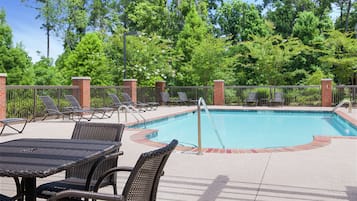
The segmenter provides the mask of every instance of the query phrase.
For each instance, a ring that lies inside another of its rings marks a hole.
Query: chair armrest
[[[92,166],[87,176],[86,182],[85,189],[89,190],[90,185],[94,174],[100,165],[104,162],[108,160],[117,158],[118,156],[123,155],[123,153],[122,151],[118,151],[104,156],[98,159]]]
[[[122,195],[118,195],[99,193],[91,192],[75,190],[68,190],[64,191],[57,193],[53,196],[48,199],[50,201],[60,200],[60,199],[73,197],[77,198],[96,199],[111,201],[119,201],[124,200],[124,199]]]
[[[126,171],[131,172],[133,169],[133,167],[124,166],[120,166],[118,167],[112,168],[107,171],[100,176],[97,181],[94,187],[93,191],[96,192],[97,192],[99,188],[102,181],[107,177],[117,172],[122,171]]]

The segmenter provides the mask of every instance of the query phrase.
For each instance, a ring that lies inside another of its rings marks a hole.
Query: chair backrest
[[[170,101],[170,97],[168,92],[160,92],[161,98],[162,98],[162,102],[166,103]]]
[[[257,93],[255,92],[250,92],[248,95],[247,100],[256,100],[257,98]]]
[[[174,139],[166,146],[150,152],[142,153],[138,159],[129,176],[124,187],[122,194],[126,201],[155,201],[160,178],[162,176],[164,167],[170,155],[177,145],[178,141]],[[99,187],[102,180],[108,176],[124,169],[122,167],[118,167],[110,170],[103,174],[98,180],[94,189],[96,193]]]
[[[177,145],[179,141],[175,140],[172,140],[171,143],[164,147],[159,149],[141,154],[134,167],[126,183],[122,194],[127,200],[138,201],[149,201],[156,200],[156,195],[159,182],[161,176],[163,172],[163,169],[170,155]]]
[[[284,100],[283,93],[281,92],[275,92],[274,95],[274,100],[277,101],[283,101]]]
[[[126,102],[132,104],[133,102],[129,94],[124,92],[123,91],[122,95],[125,101]]]
[[[184,92],[177,92],[178,95],[180,100],[184,102],[187,102],[188,101],[187,94]]]
[[[125,126],[124,124],[112,123],[83,122],[76,122],[72,135],[71,139],[86,139],[93,140],[114,141],[121,142],[122,136]],[[70,169],[66,171],[66,178],[73,177],[84,179],[86,179],[92,167],[95,162],[91,161],[84,164]],[[96,179],[107,170],[117,166],[117,157],[109,160],[102,164],[101,168],[99,168],[94,172],[93,179]],[[110,178],[111,180],[114,178]]]
[[[59,109],[58,108],[51,97],[49,96],[39,96],[39,97],[44,104],[46,108],[46,110],[51,111],[55,111],[59,112]]]
[[[64,97],[65,97],[67,101],[69,101],[71,105],[74,109],[78,109],[81,110],[82,108],[76,97],[75,97],[72,95],[64,95]]]
[[[109,94],[110,98],[111,97],[113,104],[114,107],[118,107],[122,105],[122,104],[120,100],[116,94]]]

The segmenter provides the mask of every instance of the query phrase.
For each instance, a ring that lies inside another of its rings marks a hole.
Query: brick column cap
[[[123,81],[137,81],[137,79],[123,79]]]
[[[332,81],[332,79],[330,78],[325,78],[320,80],[324,81]]]
[[[7,77],[7,73],[0,73],[0,77]]]
[[[224,82],[224,80],[214,80],[214,82]]]
[[[72,80],[91,80],[91,78],[89,77],[72,77]]]

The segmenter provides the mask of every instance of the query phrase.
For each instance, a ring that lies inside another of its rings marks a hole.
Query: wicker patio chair
[[[127,167],[117,167],[109,170],[102,175],[98,180],[94,188],[94,192],[89,192],[72,190],[64,191],[58,193],[54,196],[49,199],[49,201],[59,200],[66,198],[78,198],[95,199],[106,200],[119,201],[123,200],[128,201],[155,201],[160,178],[163,174],[163,169],[170,155],[177,145],[178,141],[176,140],[172,140],[171,143],[164,147],[150,152],[142,153],[133,168]],[[128,178],[121,195],[115,195],[100,193],[96,193],[101,184],[100,184],[106,177],[121,171],[129,171],[131,172]]]
[[[138,108],[146,108],[152,110],[156,110],[159,105],[159,103],[157,102],[148,102],[142,103],[144,102],[137,101],[137,103],[134,103],[131,98],[129,94],[127,93],[122,93],[122,95],[126,102],[128,102]]]
[[[44,120],[49,116],[51,116],[56,115],[57,117],[62,116],[63,120],[66,115],[70,117],[68,118],[74,120],[74,116],[77,116],[79,121],[83,118],[89,120],[88,118],[83,117],[84,111],[75,109],[68,109],[64,111],[60,111],[56,105],[53,100],[50,96],[39,96],[39,97],[45,106],[46,107],[45,111],[45,115],[42,120]]]
[[[101,119],[106,118],[104,117],[110,118],[113,114],[115,110],[112,108],[107,107],[93,108],[82,108],[82,107],[75,96],[71,95],[64,95],[65,99],[69,101],[71,105],[74,110],[82,110],[82,111],[90,113],[91,115],[90,119],[91,119],[95,116]],[[99,112],[100,116],[95,115]]]
[[[96,161],[90,161],[86,163],[67,170],[65,175],[65,179],[58,181],[51,182],[40,185],[37,189],[37,196],[41,198],[48,198],[58,192],[65,190],[71,189],[89,191],[93,190],[95,184],[100,175],[101,175],[106,171],[111,168],[117,167],[118,156],[124,154],[118,150],[117,151],[101,158]],[[81,122],[76,122],[71,139],[89,139],[93,140],[116,141],[120,143],[122,136],[125,125],[116,123],[103,123]],[[111,177],[106,178],[99,187],[112,186],[115,194],[117,194],[116,181],[116,175],[111,175]]]

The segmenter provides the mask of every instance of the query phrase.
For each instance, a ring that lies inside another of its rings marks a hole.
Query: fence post
[[[162,103],[161,95],[160,93],[165,91],[166,85],[166,81],[158,81],[155,83],[156,97],[156,101],[160,103],[161,105]]]
[[[91,96],[90,95],[90,82],[91,78],[89,77],[72,77],[72,85],[74,86],[78,86],[79,88],[79,93],[74,93],[74,95],[77,99],[83,108],[90,108],[91,104],[90,103]]]
[[[124,89],[129,95],[134,103],[137,103],[137,80],[135,79],[124,79],[123,82],[125,89]]]
[[[223,105],[225,104],[224,87],[224,80],[214,80],[214,105]]]
[[[6,118],[6,80],[7,74],[5,73],[0,73],[0,119],[2,119]]]
[[[321,82],[321,101],[322,107],[331,107],[332,103],[332,79],[322,79]]]

